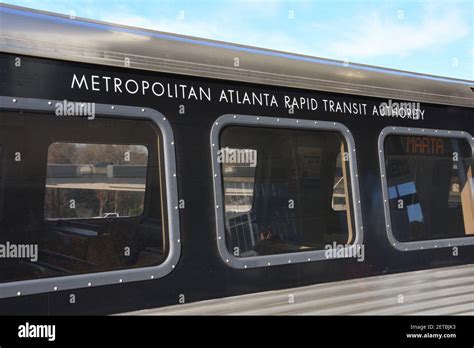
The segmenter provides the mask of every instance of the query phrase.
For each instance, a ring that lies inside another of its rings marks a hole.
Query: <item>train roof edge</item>
[[[196,76],[253,83],[402,100],[468,107],[474,107],[474,81],[442,77],[320,58],[223,42],[136,28],[79,18],[0,3],[0,44],[4,52],[71,61]]]

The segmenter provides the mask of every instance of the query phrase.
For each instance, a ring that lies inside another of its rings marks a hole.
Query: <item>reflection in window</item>
[[[223,150],[223,161],[221,159],[224,175],[225,208],[227,212],[240,214],[249,212],[252,207],[252,203],[254,188],[257,154],[256,150],[250,149],[231,149],[227,148]]]
[[[467,235],[474,235],[472,180],[472,156],[470,144],[464,139],[391,135],[385,139],[385,158],[392,230],[396,239],[403,242],[463,237]]]
[[[338,154],[337,159],[336,166],[336,170],[334,178],[333,192],[332,203],[332,209],[336,211],[342,211],[346,210],[346,202],[347,188],[345,184],[345,176],[343,170],[341,154]]]
[[[148,156],[148,152],[146,146],[134,145],[91,144],[68,143],[55,143],[50,145],[48,153],[48,159],[45,202],[45,218],[50,219],[97,218],[122,217],[139,216],[143,213]]]
[[[322,250],[328,244],[336,243],[345,245],[353,241],[353,229],[350,209],[348,204],[350,193],[349,163],[340,158],[345,158],[346,146],[341,135],[336,132],[244,127],[232,126],[224,129],[220,136],[221,154],[225,148],[243,152],[249,149],[255,152],[256,165],[252,166],[244,161],[233,162],[223,156],[218,158],[221,165],[225,198],[225,213],[226,242],[229,251],[236,257],[244,257],[316,250]]]

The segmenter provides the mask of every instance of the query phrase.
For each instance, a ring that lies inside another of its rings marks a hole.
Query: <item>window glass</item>
[[[336,167],[336,172],[335,172],[333,189],[332,206],[333,210],[338,211],[342,211],[346,210],[346,201],[347,189],[345,185],[345,178],[343,174],[343,171],[341,154],[338,154],[337,158]]]
[[[472,188],[472,153],[470,144],[467,140],[459,138],[429,137],[418,136],[390,135],[385,140],[385,161],[387,181],[390,204],[390,215],[393,234],[398,241],[403,242],[465,237],[469,235],[474,235],[474,223],[473,216],[474,210]]]
[[[257,151],[252,149],[233,149],[225,148],[222,152],[222,156],[228,159],[222,161],[224,176],[225,207],[226,212],[239,214],[248,212],[252,209],[256,167]],[[243,156],[244,160],[239,162],[238,155]]]
[[[351,214],[345,202],[350,201],[350,186],[349,165],[345,141],[340,133],[329,131],[315,131],[237,126],[231,126],[223,129],[220,135],[220,153],[218,157],[222,170],[225,199],[225,223],[227,248],[235,257],[244,257],[318,250],[323,250],[326,245],[335,243],[345,245],[353,242],[353,230]],[[239,150],[233,158],[222,155],[227,149]],[[336,203],[338,209],[334,209],[335,185],[342,200]]]
[[[143,213],[145,196],[148,155],[147,147],[140,145],[87,144],[76,143],[55,143],[49,146],[48,156],[45,204],[45,219],[97,218],[105,218],[138,216]]]
[[[59,117],[52,115],[35,113],[2,112],[0,119],[1,158],[0,241],[0,282],[56,277],[158,265],[165,260],[168,252],[166,212],[162,172],[161,134],[152,122],[144,120],[114,119],[97,117],[91,121],[80,117]]]

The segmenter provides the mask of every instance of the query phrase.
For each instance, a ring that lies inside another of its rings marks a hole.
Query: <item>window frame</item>
[[[162,198],[166,211],[166,216],[163,212],[163,222],[167,229],[169,247],[165,260],[158,265],[116,270],[48,278],[24,280],[0,283],[0,298],[4,298],[99,286],[157,279],[168,275],[176,266],[180,258],[181,251],[178,200],[175,148],[174,137],[170,123],[163,114],[151,108],[95,103],[96,115],[114,118],[145,120],[152,122],[159,130],[161,138],[159,142],[162,148],[163,174],[162,191],[166,196]],[[30,112],[51,113],[51,117],[54,117],[55,104],[63,102],[61,100],[26,98],[17,98],[0,96],[0,110],[21,112],[26,111]]]
[[[221,169],[221,164],[217,161],[220,141],[220,133],[227,126],[249,126],[257,128],[279,128],[297,130],[338,131],[345,140],[349,157],[349,170],[351,178],[352,203],[355,237],[349,248],[355,253],[357,249],[363,242],[363,227],[362,218],[355,143],[349,128],[339,122],[321,121],[302,119],[294,119],[263,116],[234,114],[226,114],[219,117],[214,122],[210,134],[210,144],[214,193],[214,205],[216,228],[216,238],[219,254],[224,263],[233,268],[244,269],[273,266],[286,264],[312,262],[325,260],[329,260],[326,256],[324,249],[318,250],[247,257],[243,258],[236,257],[227,249],[225,227],[225,213],[223,185],[223,179]],[[339,259],[347,257],[329,258],[332,259]]]
[[[386,175],[385,156],[385,151],[384,146],[386,137],[393,135],[411,136],[409,135],[464,139],[471,145],[471,154],[474,160],[474,139],[471,134],[465,131],[421,128],[387,126],[380,132],[378,140],[379,162],[383,201],[386,233],[391,246],[399,251],[409,251],[433,249],[469,245],[474,245],[474,236],[468,237],[437,239],[421,241],[401,242],[397,239],[393,233],[391,225],[392,223],[390,211],[390,202]]]

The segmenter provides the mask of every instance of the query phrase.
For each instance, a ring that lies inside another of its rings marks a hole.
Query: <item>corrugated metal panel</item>
[[[275,291],[264,292],[178,305],[155,309],[126,313],[128,315],[313,315],[474,315],[474,265],[459,266],[387,275],[328,283]]]
[[[474,107],[474,95],[469,87],[473,85],[473,81],[446,78],[325,59],[216,41],[135,28],[78,18],[71,19],[67,16],[26,9],[9,5],[0,5],[0,42],[1,50],[6,52],[58,59],[180,74],[274,85],[404,100]],[[235,58],[239,58],[239,66],[234,66]]]

